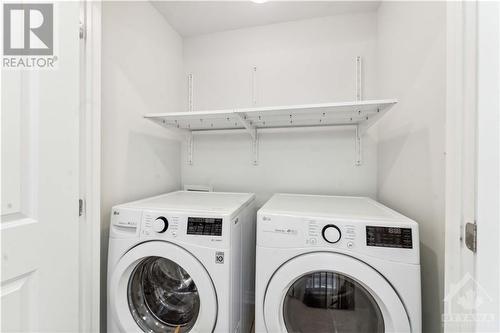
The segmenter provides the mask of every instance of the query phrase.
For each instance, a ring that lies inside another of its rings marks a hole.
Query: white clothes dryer
[[[108,267],[108,332],[225,332],[250,332],[253,318],[254,300],[255,207],[253,194],[179,191],[113,207],[111,215]]]
[[[256,277],[256,333],[368,332],[421,332],[421,302],[418,223],[368,198],[275,194],[258,212],[257,220]]]

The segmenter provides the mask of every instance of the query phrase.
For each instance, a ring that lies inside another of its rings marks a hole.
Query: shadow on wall
[[[431,134],[426,127],[412,131],[410,124],[406,124],[394,133],[384,133],[386,137],[379,142],[379,154],[378,179],[379,183],[378,194],[379,201],[413,219],[419,224],[422,289],[422,321],[424,332],[439,332],[441,325],[441,314],[443,310],[444,242],[444,200],[442,190],[439,186],[440,182],[433,178],[435,169],[442,162],[431,158],[436,155],[432,145]],[[393,195],[399,193],[403,195]]]
[[[107,297],[107,258],[111,208],[115,205],[148,197],[180,189],[180,165],[179,161],[180,151],[180,143],[177,141],[136,131],[129,131],[127,147],[121,147],[121,154],[114,155],[113,153],[103,157],[103,162],[115,166],[117,170],[108,170],[107,175],[110,179],[105,180],[106,186],[102,191],[101,224],[101,290],[101,304],[103,304],[103,311],[106,311]],[[103,320],[101,330],[106,331],[106,320]],[[108,161],[114,157],[115,161]]]
[[[441,308],[443,299],[440,292],[424,292],[424,286],[438,286],[441,279],[439,275],[439,263],[435,251],[421,242],[420,243],[421,271],[422,299],[422,309],[423,331],[429,333],[440,332],[443,330],[429,329],[428,323],[439,323],[441,320],[441,315],[442,311],[435,312],[432,308],[425,305],[427,304],[434,304],[440,308]],[[436,328],[436,325],[431,326]]]

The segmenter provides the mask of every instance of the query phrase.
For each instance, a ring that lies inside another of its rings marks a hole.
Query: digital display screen
[[[195,235],[218,236],[222,236],[222,224],[223,218],[214,218],[192,217],[188,217],[188,221],[187,232],[188,235]]]
[[[366,240],[367,246],[387,247],[400,248],[412,248],[412,233],[411,228],[388,227],[374,226],[366,226]]]

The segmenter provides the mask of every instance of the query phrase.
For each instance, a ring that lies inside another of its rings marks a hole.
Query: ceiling
[[[328,16],[340,14],[373,11],[377,9],[380,3],[379,1],[272,1],[258,4],[250,1],[152,1],[153,5],[158,9],[174,29],[183,37],[187,37],[223,31],[282,22]]]

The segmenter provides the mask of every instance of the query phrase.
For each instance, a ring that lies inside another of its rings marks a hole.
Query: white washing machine
[[[108,268],[108,332],[231,332],[249,332],[253,319],[254,299],[255,207],[253,194],[180,191],[113,207],[111,217]]]
[[[369,198],[276,194],[259,210],[257,219],[256,278],[256,333],[302,332],[421,332],[421,301],[418,224]]]

